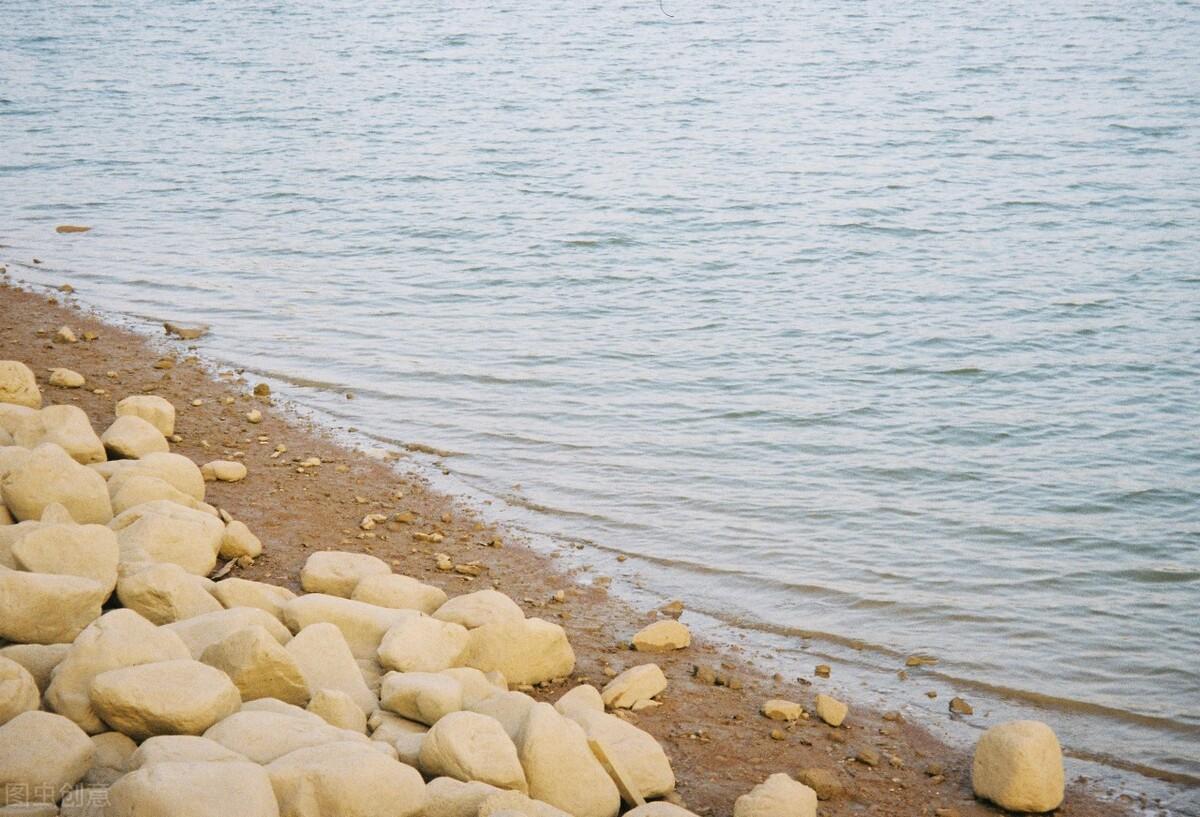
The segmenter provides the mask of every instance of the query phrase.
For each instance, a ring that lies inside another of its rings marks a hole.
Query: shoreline
[[[211,483],[212,495],[263,538],[264,556],[237,576],[296,587],[300,565],[313,551],[326,548],[371,553],[391,562],[395,570],[460,593],[493,585],[521,602],[527,613],[551,618],[565,627],[580,659],[569,683],[538,691],[534,697],[553,699],[577,682],[604,683],[607,671],[621,671],[639,660],[620,643],[657,617],[653,608],[641,612],[600,585],[576,582],[583,570],[517,542],[511,532],[483,522],[460,498],[441,493],[413,468],[397,473],[393,465],[350,449],[326,428],[272,400],[253,397],[245,380],[210,371],[198,360],[179,353],[172,368],[154,369],[162,345],[139,333],[99,319],[52,296],[6,285],[0,288],[2,357],[23,360],[37,372],[48,402],[78,403],[95,421],[128,393],[156,393],[176,404],[182,441],[173,450],[197,461],[238,456],[250,469],[251,478],[236,484]],[[935,809],[953,809],[961,815],[1001,813],[970,795],[970,752],[947,744],[919,723],[895,720],[860,704],[863,694],[850,692],[836,663],[832,679],[810,678],[804,683],[779,679],[747,657],[747,649],[702,636],[686,651],[654,656],[671,681],[661,708],[637,714],[637,724],[657,737],[672,759],[684,803],[699,814],[729,814],[733,800],[775,772],[821,767],[834,771],[849,793],[822,803],[822,814],[933,814]],[[847,726],[836,731],[808,720],[788,728],[781,741],[770,734],[781,725],[757,714],[766,698],[786,698],[808,704],[818,690],[848,699],[852,714]],[[434,546],[400,532],[364,536],[357,523],[367,513],[409,510],[445,536]],[[1132,804],[1100,801],[1090,787],[1069,779],[1067,799],[1059,815],[1112,815],[1132,813]],[[66,366],[86,375],[88,387],[70,390],[45,386],[45,371],[52,365]],[[691,677],[694,663],[740,678],[741,689],[707,685]],[[458,563],[480,562],[480,576],[446,574],[436,569],[433,553],[446,552]],[[64,323],[99,336],[95,341],[66,345],[50,342],[55,329]],[[852,758],[865,746],[897,760],[870,767]],[[248,427],[239,417],[252,405],[264,413],[263,423]],[[323,460],[320,468],[298,468],[295,460],[314,456]],[[289,448],[284,456],[271,458],[280,441]],[[943,767],[940,775],[926,774],[934,762]],[[552,600],[559,590],[566,591],[563,603]],[[502,548],[480,544],[502,540]]]

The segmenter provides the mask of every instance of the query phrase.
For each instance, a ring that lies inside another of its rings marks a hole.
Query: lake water
[[[353,0],[333,10],[284,3],[98,2],[74,5],[8,0],[0,5],[0,253],[17,278],[75,285],[87,303],[131,316],[197,318],[215,326],[204,353],[281,381],[295,400],[383,440],[445,449],[444,465],[517,526],[625,554],[649,586],[782,644],[894,671],[911,652],[938,655],[935,679],[1055,724],[1071,751],[1196,785],[1200,769],[1200,6],[1193,2],[694,3],[530,3],[519,9]],[[58,223],[91,224],[89,234],[56,236]]]

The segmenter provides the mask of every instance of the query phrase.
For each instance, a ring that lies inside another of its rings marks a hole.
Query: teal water
[[[74,284],[88,303],[131,316],[199,318],[215,326],[204,353],[284,382],[295,400],[384,440],[436,446],[456,479],[496,499],[495,512],[530,530],[629,554],[649,584],[719,618],[811,646],[864,642],[857,659],[889,669],[916,650],[939,655],[939,674],[1053,723],[1073,751],[1197,784],[1200,762],[1200,5],[1180,2],[713,3],[528,4],[513,9],[354,0],[329,9],[280,3],[110,2],[63,4],[5,0],[0,12],[0,257],[19,278]],[[89,234],[56,236],[58,223],[93,225]]]

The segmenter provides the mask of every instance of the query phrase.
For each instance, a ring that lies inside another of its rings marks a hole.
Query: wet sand
[[[389,562],[395,570],[442,587],[451,595],[494,586],[522,602],[527,611],[564,625],[578,657],[575,675],[565,683],[535,690],[535,698],[553,700],[577,682],[605,683],[607,676],[639,663],[658,662],[670,681],[661,706],[629,717],[661,741],[672,762],[684,804],[701,815],[730,815],[736,798],[773,773],[825,768],[842,784],[843,792],[821,804],[822,815],[993,815],[1001,812],[971,796],[969,752],[948,746],[920,726],[860,706],[838,686],[839,667],[833,664],[831,677],[782,678],[746,660],[736,648],[704,638],[676,653],[647,655],[628,650],[631,634],[661,616],[656,610],[636,610],[595,584],[582,584],[552,556],[533,551],[507,531],[490,526],[453,497],[435,492],[402,457],[388,463],[337,443],[329,432],[266,397],[252,395],[253,384],[231,371],[209,371],[189,349],[189,342],[158,342],[85,313],[69,303],[70,295],[23,290],[0,281],[0,358],[26,361],[37,374],[46,402],[79,404],[99,429],[111,422],[114,403],[128,394],[158,394],[176,405],[179,440],[171,448],[201,464],[214,459],[239,459],[247,465],[250,475],[241,483],[208,483],[208,500],[248,524],[264,543],[264,555],[246,569],[233,566],[231,574],[297,588],[300,567],[314,550],[333,549],[370,553]],[[773,697],[794,700],[810,709],[818,691],[837,696],[851,705],[845,725],[833,730],[814,717],[788,725],[759,715],[760,704]],[[1084,784],[1069,780],[1065,804],[1056,814],[1096,817],[1134,813],[1130,805],[1099,801]],[[66,366],[86,376],[86,387],[68,390],[48,385],[49,367]],[[412,521],[362,530],[359,524],[368,513],[397,514],[408,511]],[[708,684],[692,674],[698,664],[737,681],[733,686]],[[55,331],[65,323],[80,339],[93,332],[96,339],[70,344],[54,342]],[[479,576],[437,570],[435,553],[447,553],[454,563]],[[247,423],[245,413],[257,407],[264,415],[261,424]],[[877,767],[858,760],[872,751],[879,757]],[[300,467],[311,456],[322,460],[319,466]],[[646,574],[645,587],[653,589],[654,576]]]

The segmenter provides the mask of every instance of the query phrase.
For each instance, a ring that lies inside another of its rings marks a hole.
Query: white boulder
[[[98,715],[113,728],[137,740],[159,735],[199,735],[215,723],[238,710],[242,702],[237,688],[225,673],[198,661],[183,659],[114,669],[94,676],[91,687],[91,702]]]
[[[13,642],[47,644],[72,642],[86,627],[100,616],[101,606],[110,593],[108,588],[95,581],[74,576],[23,572],[0,568],[0,638]]]
[[[89,418],[81,408],[71,405],[54,405],[24,416],[11,433],[15,444],[31,449],[46,442],[59,445],[77,462],[84,465],[104,461],[106,457],[104,446],[92,427]]]
[[[435,673],[413,672],[406,673],[390,672],[383,679],[380,700],[383,707],[405,718],[431,725],[450,713],[460,711],[463,707],[462,683],[453,678]]]
[[[115,413],[117,417],[131,416],[138,417],[152,424],[164,438],[172,436],[175,432],[176,411],[174,406],[164,398],[153,395],[135,395],[124,398],[116,404]]]
[[[756,786],[748,793],[738,797],[734,805],[734,817],[816,817],[817,803],[816,791],[794,780],[784,773],[777,773],[769,776],[766,781]]]
[[[201,655],[201,661],[221,671],[231,679],[237,688],[243,701],[265,698],[271,698],[302,707],[309,701],[310,695],[306,681],[292,655],[263,626],[253,626],[234,631],[221,640],[207,647]],[[357,707],[359,717],[365,717]]]
[[[345,692],[368,715],[378,707],[377,697],[369,688],[341,631],[335,625],[327,623],[316,623],[306,627],[296,634],[286,646],[287,651],[295,661],[311,694],[323,689],[331,689]]]
[[[645,664],[632,667],[613,678],[601,691],[601,696],[606,706],[613,708],[632,708],[639,703],[650,700],[666,689],[667,680],[660,667],[655,664]]]
[[[9,472],[2,484],[4,502],[16,520],[40,519],[47,506],[56,503],[61,504],[75,522],[106,524],[112,519],[111,503],[103,477],[77,462],[61,447],[52,443],[43,443],[32,450],[22,464]]]
[[[102,433],[100,438],[107,452],[114,458],[137,459],[151,453],[169,451],[169,446],[165,437],[153,424],[134,415],[121,415]]]
[[[430,615],[447,601],[446,593],[436,586],[423,583],[412,577],[389,573],[364,576],[355,587],[351,599],[383,607],[402,609],[413,609]]]
[[[315,723],[292,715],[266,711],[237,711],[205,731],[205,737],[247,757],[252,762],[265,764],[298,749],[356,740],[367,744],[370,740],[363,734],[337,728],[324,723]]]
[[[0,365],[0,403],[17,405],[37,409],[42,405],[42,397],[33,372],[28,366],[21,362],[10,360],[1,360]]]
[[[1036,721],[1012,721],[992,727],[983,734],[976,745],[972,767],[972,784],[975,794],[1010,811],[1042,813],[1057,809],[1064,799],[1064,771],[1061,748],[1053,730],[1044,723]]]
[[[62,575],[71,575],[95,581],[105,588],[107,597],[116,586],[119,551],[116,535],[104,525],[43,524],[17,541],[12,548],[12,555],[18,567],[29,572]]]
[[[117,583],[117,595],[123,606],[137,612],[156,625],[167,624],[224,609],[219,601],[206,590],[201,579],[173,563],[163,562],[136,566],[124,575]]]
[[[235,577],[224,579],[216,583],[212,593],[224,607],[254,607],[264,610],[283,623],[283,607],[287,602],[296,597],[295,593],[285,587]]]
[[[0,725],[0,806],[39,802],[56,803],[72,787],[84,777],[91,765],[95,752],[95,746],[86,734],[67,718],[43,711],[27,711]]]
[[[577,724],[558,713],[549,703],[536,703],[526,719],[518,745],[518,755],[525,773],[530,797],[550,804],[576,817],[616,817],[622,803],[618,789],[589,747],[587,736]]]
[[[241,462],[225,460],[215,460],[201,466],[201,472],[205,481],[238,482],[246,478],[248,471],[247,467]]]
[[[0,726],[22,713],[39,709],[41,696],[36,681],[25,667],[13,660],[0,656]]]
[[[320,551],[309,555],[301,572],[301,586],[307,593],[318,593],[345,598],[349,598],[359,581],[366,576],[387,574],[391,572],[389,565],[381,559],[367,554],[336,551]]]
[[[357,817],[412,817],[422,813],[425,796],[423,780],[416,770],[384,755],[363,742],[329,744],[296,750],[270,763],[266,768],[284,817],[326,817],[331,814]]]
[[[500,620],[478,626],[471,630],[468,646],[461,658],[462,664],[486,672],[497,671],[503,674],[510,684],[534,684],[571,675],[575,665],[575,656],[563,627],[538,618],[518,620]]]
[[[424,615],[412,617],[395,625],[387,631],[378,649],[379,661],[383,667],[402,672],[434,672],[456,666],[467,647],[469,638],[468,631],[460,625],[442,621]]]
[[[517,623],[525,619],[523,611],[510,597],[491,588],[451,598],[439,607],[433,614],[434,618],[459,624],[470,630],[487,624],[508,623]]]
[[[157,817],[162,814],[176,817],[280,817],[279,807],[267,773],[262,767],[253,763],[231,761],[218,763],[202,762],[166,762],[145,766],[121,778],[109,790],[109,804],[105,811],[105,817]]]
[[[202,736],[182,735],[163,735],[149,738],[143,742],[129,758],[127,765],[129,771],[160,763],[175,762],[247,762],[246,757]]]
[[[402,621],[420,614],[412,610],[385,608],[332,595],[317,593],[308,593],[289,601],[284,608],[284,621],[293,632],[298,632],[311,624],[323,622],[334,624],[341,630],[355,658],[376,658],[378,648],[386,632]]]
[[[513,742],[496,721],[486,716],[471,712],[454,712],[440,719],[423,739],[418,764],[424,773],[431,776],[445,776],[464,781],[479,781],[504,789],[514,789],[528,794],[528,785]]]
[[[632,642],[635,649],[640,652],[668,652],[685,648],[691,645],[691,634],[687,627],[675,619],[666,619],[655,622],[644,628],[633,637]]]
[[[291,639],[291,633],[276,619],[267,612],[257,608],[235,607],[201,615],[164,625],[163,629],[170,630],[180,637],[189,650],[193,658],[199,659],[207,648],[239,630],[257,626],[263,627],[281,644],[287,644]]]

